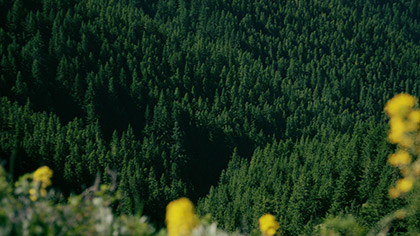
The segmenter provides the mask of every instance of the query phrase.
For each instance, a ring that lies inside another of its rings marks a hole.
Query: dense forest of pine
[[[276,216],[285,235],[307,234],[328,215],[353,214],[363,225],[370,226],[386,214],[402,205],[406,200],[390,200],[387,194],[389,186],[398,178],[398,172],[386,164],[387,156],[396,149],[386,141],[387,119],[383,111],[384,103],[397,93],[407,92],[420,97],[420,0],[335,0],[321,1],[285,0],[277,1],[225,0],[0,0],[0,163],[15,178],[42,165],[49,165],[54,171],[53,184],[65,194],[78,193],[92,184],[97,173],[101,173],[105,182],[110,181],[105,173],[107,168],[117,171],[123,199],[115,209],[119,213],[142,213],[151,217],[157,225],[163,223],[165,207],[170,201],[182,196],[188,196],[196,203],[200,214],[210,214],[225,229],[249,232],[256,227],[256,219],[267,211]],[[403,232],[406,227],[420,227],[419,219],[394,224],[390,232]]]

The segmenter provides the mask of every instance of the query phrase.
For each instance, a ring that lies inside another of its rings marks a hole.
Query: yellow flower
[[[274,235],[279,227],[279,225],[276,221],[274,216],[270,214],[266,214],[262,216],[261,216],[259,220],[259,224],[260,230],[263,236],[270,236]]]
[[[408,118],[406,124],[406,130],[410,132],[412,132],[417,131],[419,126],[420,120],[420,111],[418,110],[413,110],[415,111],[411,111],[408,115]]]
[[[407,115],[417,102],[416,98],[406,93],[402,93],[395,96],[385,104],[385,110],[389,117],[393,117],[398,116],[403,117]]]
[[[51,181],[50,178],[51,178],[53,173],[51,169],[47,166],[44,166],[39,168],[34,172],[33,176],[33,180],[41,183],[41,187],[44,188],[45,188],[50,185],[51,185]]]
[[[394,166],[398,166],[407,165],[411,163],[411,157],[409,153],[407,151],[403,150],[399,150],[398,152],[389,156],[388,161],[390,165]]]
[[[413,182],[414,182],[413,178],[407,177],[408,178],[404,178],[397,181],[396,186],[396,187],[400,192],[405,193],[410,191],[413,187]]]
[[[392,117],[389,122],[390,125],[390,129],[388,133],[388,139],[390,143],[399,144],[404,147],[408,147],[412,145],[414,141],[414,140],[407,135],[406,135],[409,130],[411,129],[407,123],[400,117]]]
[[[181,198],[171,202],[167,205],[166,218],[167,228],[168,232],[168,236],[178,236],[191,235],[192,229],[198,225],[198,219],[195,213],[194,207],[190,200],[186,198]]]
[[[398,117],[393,117],[395,118],[391,118],[389,122],[390,128],[388,135],[388,138],[391,143],[398,143],[402,138],[406,130],[406,128],[402,118]]]
[[[410,121],[415,123],[418,124],[420,123],[420,110],[415,110],[411,112],[410,112],[408,116],[408,118]]]
[[[30,198],[32,201],[36,201],[37,200],[37,196],[36,191],[34,188],[32,188],[29,190]]]

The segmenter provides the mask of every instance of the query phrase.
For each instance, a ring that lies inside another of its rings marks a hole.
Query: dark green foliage
[[[143,212],[162,224],[164,208],[169,201],[185,195],[199,202],[200,213],[210,212],[226,229],[249,231],[256,226],[255,219],[265,212],[276,214],[286,234],[304,233],[324,217],[350,212],[361,222],[368,226],[401,203],[390,203],[386,195],[390,181],[398,176],[386,166],[387,155],[394,148],[385,141],[383,106],[395,93],[407,92],[419,97],[420,85],[420,2],[416,0],[392,1],[272,1],[176,0],[164,1],[102,0],[80,1],[46,0],[0,0],[0,69],[1,121],[0,157],[14,178],[44,164],[51,166],[56,174],[54,184],[66,194],[77,192],[90,185],[98,172],[103,175],[108,167],[119,172],[119,186],[124,196],[117,210],[126,213]]]

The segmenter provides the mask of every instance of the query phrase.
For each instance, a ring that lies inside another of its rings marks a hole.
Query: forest
[[[387,142],[388,119],[384,111],[385,102],[403,91],[420,99],[420,0],[288,0],[270,1],[252,0],[0,0],[0,164],[9,174],[9,179],[15,181],[22,175],[45,165],[53,169],[52,186],[64,196],[79,194],[93,184],[97,175],[108,185],[113,181],[107,173],[110,169],[117,174],[117,187],[123,197],[113,207],[114,214],[144,214],[159,228],[164,226],[165,208],[168,203],[181,197],[188,197],[197,207],[197,215],[209,214],[221,229],[247,234],[258,227],[256,219],[268,212],[275,216],[284,235],[310,235],[315,227],[331,216],[352,215],[362,226],[371,227],[384,216],[410,202],[408,198],[390,199],[388,188],[400,178],[400,172],[387,163],[388,156],[397,150],[397,145]],[[388,230],[393,235],[400,235],[420,229],[420,214],[415,217],[398,221]]]

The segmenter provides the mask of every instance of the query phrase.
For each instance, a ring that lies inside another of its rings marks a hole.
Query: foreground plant
[[[401,177],[389,190],[389,197],[393,199],[400,198],[409,199],[406,207],[398,210],[384,217],[367,235],[386,235],[390,228],[393,221],[404,219],[411,217],[420,211],[420,197],[415,194],[410,195],[412,191],[419,192],[420,162],[419,158],[420,154],[420,134],[419,130],[420,120],[420,110],[418,106],[418,100],[414,97],[406,93],[402,93],[397,95],[387,102],[384,110],[390,119],[389,124],[390,128],[388,134],[388,139],[390,143],[397,144],[398,149],[395,153],[390,155],[388,159],[389,164],[399,169]],[[410,233],[414,235],[420,233],[415,229],[409,229]]]
[[[33,187],[29,190],[30,196],[31,201],[35,201],[40,197],[46,197],[47,193],[46,188],[51,185],[51,178],[53,174],[52,170],[48,167],[47,166],[43,166],[36,170],[33,174],[33,181],[32,183]]]
[[[397,145],[397,151],[388,157],[388,163],[392,166],[398,168],[400,173],[401,178],[397,180],[393,186],[389,188],[389,198],[394,199],[401,198],[407,201],[407,206],[397,210],[385,216],[373,227],[369,230],[359,224],[354,216],[329,217],[322,224],[318,226],[317,232],[322,235],[328,236],[343,235],[350,235],[385,236],[389,231],[394,221],[413,217],[420,212],[419,180],[420,176],[420,161],[418,157],[420,156],[420,110],[418,104],[418,100],[414,97],[406,93],[402,93],[395,96],[387,102],[384,109],[389,119],[389,129],[387,138],[390,143]],[[420,233],[417,229],[409,228],[407,235],[420,235]]]
[[[112,189],[107,185],[99,185],[99,182],[88,191],[80,195],[76,195],[69,198],[67,203],[54,203],[55,194],[53,190],[48,191],[47,187],[51,185],[52,170],[45,166],[40,168],[33,173],[26,174],[19,179],[13,186],[8,183],[4,169],[0,165],[0,235],[71,235],[154,235],[156,230],[147,223],[146,217],[131,216],[123,215],[117,216],[112,213],[111,203],[119,198],[119,194],[110,190]]]
[[[23,175],[14,185],[9,184],[4,170],[0,165],[0,235],[86,235],[131,235],[148,236],[152,235],[161,236],[166,235],[165,229],[157,231],[148,223],[146,217],[122,215],[115,215],[112,211],[111,204],[120,198],[120,194],[114,191],[116,186],[101,184],[98,177],[94,185],[81,194],[69,197],[67,203],[56,203],[54,190],[47,189],[51,184],[52,170],[45,165],[34,172]],[[212,223],[204,218],[201,221],[195,213],[194,206],[188,198],[181,198],[168,204],[166,220],[168,224],[167,234],[171,236],[180,236],[184,235],[201,236],[239,236],[239,233],[228,233],[218,228],[216,223]]]
[[[394,96],[385,106],[385,110],[390,119],[389,123],[390,127],[388,134],[388,139],[390,142],[398,145],[399,149],[396,153],[391,155],[388,160],[389,164],[393,166],[398,167],[403,178],[399,179],[394,187],[390,188],[389,192],[390,198],[396,198],[406,194],[413,189],[414,183],[420,176],[420,161],[416,158],[413,162],[413,157],[420,156],[420,136],[418,132],[420,121],[420,111],[417,107],[417,99],[410,95],[405,93]]]

